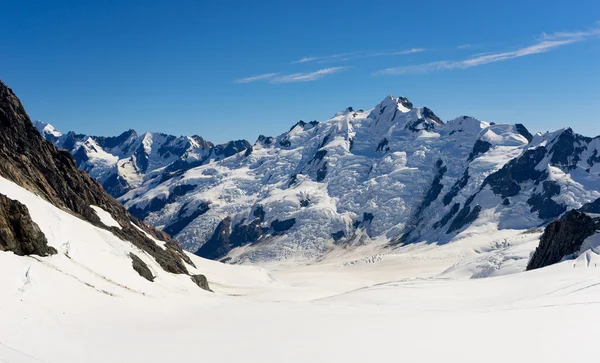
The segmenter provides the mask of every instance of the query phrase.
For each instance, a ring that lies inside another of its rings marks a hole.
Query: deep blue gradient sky
[[[418,106],[428,106],[444,120],[465,114],[489,121],[525,123],[532,131],[552,130],[567,126],[587,135],[600,135],[600,1],[546,1],[508,0],[491,4],[487,1],[426,1],[412,2],[388,1],[106,1],[2,1],[0,78],[17,92],[31,117],[52,123],[62,131],[72,130],[90,134],[114,135],[129,128],[175,134],[198,134],[216,142],[243,137],[253,142],[259,134],[277,135],[299,120],[325,120],[344,107],[371,108],[388,94],[405,95]],[[253,81],[250,77],[269,75]]]

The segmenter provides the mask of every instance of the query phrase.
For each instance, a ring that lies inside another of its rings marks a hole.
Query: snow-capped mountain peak
[[[175,137],[158,133],[124,137],[116,148],[97,137],[85,137],[72,133],[62,136],[63,144],[71,145],[79,164],[112,188],[133,214],[175,236],[187,249],[205,257],[241,262],[295,257],[308,258],[318,256],[336,247],[385,241],[392,246],[414,242],[447,243],[470,231],[513,228],[524,229],[544,224],[571,208],[577,208],[600,197],[600,139],[585,138],[568,129],[534,136],[523,125],[489,123],[469,116],[462,116],[444,123],[430,108],[414,106],[406,97],[388,96],[373,108],[366,111],[349,108],[324,121],[299,121],[277,137],[260,136],[253,145],[240,141],[215,146],[198,137]],[[101,170],[118,170],[117,179],[112,172],[102,177]]]
[[[135,130],[130,129],[117,136],[106,137],[102,136],[91,136],[69,132],[64,135],[56,130],[50,125],[39,121],[34,124],[42,135],[58,147],[68,149],[74,156],[78,167],[86,171],[95,178],[99,180],[107,191],[115,197],[120,196],[132,188],[138,187],[148,178],[156,178],[158,174],[162,173],[166,175],[158,179],[168,178],[187,169],[215,160],[219,160],[233,155],[249,148],[250,144],[244,140],[239,140],[216,146],[197,135],[177,137],[169,134],[147,132],[139,135]]]
[[[36,128],[42,135],[50,135],[54,137],[61,137],[62,133],[56,130],[51,124],[47,123],[45,123],[39,120],[37,120],[33,121],[33,123]]]

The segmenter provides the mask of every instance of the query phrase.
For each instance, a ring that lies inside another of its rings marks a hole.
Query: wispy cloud
[[[248,77],[235,80],[234,83],[248,83],[265,80],[272,78],[278,75],[278,73],[266,73],[268,74],[263,74],[255,76]]]
[[[262,81],[267,81],[270,83],[285,83],[300,82],[315,81],[329,75],[343,70],[349,67],[331,67],[311,72],[285,74],[275,73],[270,73],[238,79],[233,82],[236,83],[248,83]]]
[[[314,81],[322,78],[330,74],[336,73],[345,69],[349,67],[332,67],[328,68],[322,69],[312,72],[298,73],[283,75],[275,77],[270,80],[271,83],[284,83],[301,82]]]
[[[596,37],[600,37],[600,26],[597,26],[586,31],[564,32],[557,32],[549,34],[543,33],[540,40],[555,40],[568,39],[578,41],[584,40],[587,38]],[[600,22],[597,24],[600,25]]]
[[[316,56],[304,57],[291,63],[295,64],[313,62],[319,62],[337,60],[341,59],[345,59],[351,56],[356,55],[356,53],[342,53],[338,54],[323,56]]]
[[[470,44],[465,44],[457,46],[458,49],[467,49],[472,47],[472,45]]]
[[[544,53],[566,45],[585,40],[592,37],[596,37],[600,36],[600,28],[594,28],[587,31],[567,32],[547,34],[543,34],[538,43],[512,51],[504,52],[497,52],[475,55],[470,58],[463,60],[445,60],[407,66],[388,68],[375,72],[376,75],[393,75],[416,74],[425,73],[433,71],[463,69],[522,57],[537,54]]]
[[[324,56],[318,56],[304,57],[296,61],[291,62],[295,64],[312,62],[321,63],[329,61],[343,61],[360,58],[376,57],[385,56],[402,55],[406,55],[418,53],[428,50],[424,48],[412,48],[410,49],[395,51],[366,52],[353,52],[336,54]]]

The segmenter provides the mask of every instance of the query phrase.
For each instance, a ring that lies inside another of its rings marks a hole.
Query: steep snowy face
[[[9,88],[0,81],[0,228],[0,251],[12,251],[17,255],[53,256],[44,261],[48,266],[52,266],[59,272],[85,269],[87,277],[92,273],[113,283],[135,276],[152,282],[156,276],[182,275],[189,285],[195,283],[190,273],[196,270],[193,262],[169,236],[149,226],[130,215],[121,204],[107,194],[98,183],[76,167],[74,160],[66,150],[60,150],[40,136],[29,119],[21,103]],[[89,147],[100,146],[99,142],[95,140]],[[96,264],[104,258],[108,265]],[[117,271],[128,271],[122,276]]]
[[[37,120],[34,124],[40,133],[57,147],[69,150],[73,155],[79,168],[87,172],[101,183],[108,192],[115,197],[119,197],[132,188],[139,187],[150,174],[154,178],[164,172],[168,178],[189,168],[214,160],[221,159],[247,149],[250,145],[246,140],[239,140],[216,146],[197,135],[177,137],[160,133],[145,133],[141,135],[137,134],[135,130],[129,130],[116,137],[90,136],[70,132],[64,135],[56,130],[50,125]]]

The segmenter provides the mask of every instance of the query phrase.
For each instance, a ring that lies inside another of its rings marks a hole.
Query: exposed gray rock
[[[205,275],[200,274],[198,275],[192,275],[191,278],[194,283],[204,290],[212,292],[212,290],[210,289],[208,281]]]
[[[27,207],[18,201],[10,199],[4,195],[0,194],[0,250],[5,251],[11,251],[18,255],[33,255],[46,256],[58,253],[55,248],[48,246],[47,239],[36,223],[32,220]]]
[[[600,226],[600,218],[593,218],[579,211],[572,210],[560,219],[549,224],[546,228],[538,246],[531,258],[527,266],[527,270],[531,270],[551,265],[560,261],[566,256],[579,252],[581,246],[585,239],[591,236],[599,230]]]
[[[141,276],[149,281],[153,282],[154,278],[154,277],[151,271],[148,267],[147,264],[136,255],[130,252],[129,256],[132,260],[132,265],[134,270]]]

